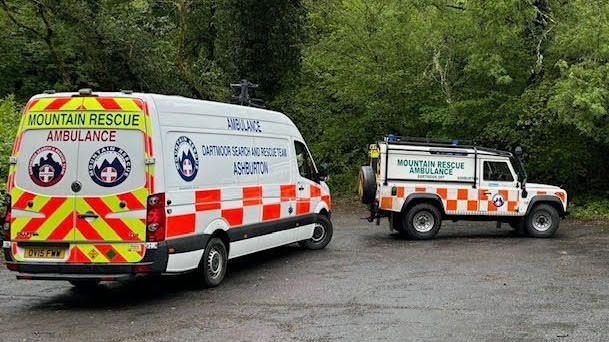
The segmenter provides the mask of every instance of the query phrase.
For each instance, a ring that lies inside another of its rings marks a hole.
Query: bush
[[[14,96],[10,95],[3,99],[0,99],[0,203],[4,203],[4,196],[9,167],[9,158],[11,153],[14,140],[19,123],[19,113]],[[0,206],[0,216],[4,216],[4,205]]]
[[[570,208],[568,208],[571,214],[571,218],[583,220],[609,220],[609,196],[601,197],[603,196],[590,196],[588,197],[583,197],[577,198],[570,203]]]

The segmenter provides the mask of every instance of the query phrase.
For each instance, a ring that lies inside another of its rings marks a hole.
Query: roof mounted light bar
[[[409,145],[446,148],[473,149],[501,156],[512,157],[513,155],[511,152],[478,146],[469,141],[465,141],[451,140],[451,141],[427,138],[413,137],[404,137],[393,135],[389,135],[384,138],[384,142],[389,144],[404,145]],[[466,144],[462,144],[463,142],[467,142]]]

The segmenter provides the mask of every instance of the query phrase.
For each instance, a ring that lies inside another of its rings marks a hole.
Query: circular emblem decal
[[[177,170],[182,179],[188,182],[194,180],[197,174],[199,166],[198,153],[194,143],[187,136],[182,136],[177,139],[174,149],[174,159]]]
[[[502,195],[501,194],[497,194],[492,198],[492,202],[496,207],[500,207],[504,205],[505,201]]]
[[[105,187],[113,187],[118,185],[125,181],[131,172],[131,161],[129,155],[121,148],[114,146],[108,146],[98,149],[91,157],[88,164],[88,169],[89,175],[94,182],[99,185]]]
[[[64,176],[66,168],[66,160],[64,155],[58,148],[51,146],[43,146],[34,152],[29,161],[29,174],[32,181],[37,185],[43,187],[49,187],[59,182]]]

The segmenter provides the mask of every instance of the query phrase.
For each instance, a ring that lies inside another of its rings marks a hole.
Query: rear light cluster
[[[147,200],[147,208],[146,231],[146,242],[157,242],[165,240],[165,226],[166,222],[165,205],[165,193],[160,193],[158,194],[150,195]]]
[[[11,196],[6,194],[5,199],[5,211],[4,216],[2,220],[2,227],[3,240],[5,241],[9,241],[10,239],[11,211]]]

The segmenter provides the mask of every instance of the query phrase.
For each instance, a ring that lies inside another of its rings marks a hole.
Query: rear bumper
[[[98,264],[90,263],[86,264],[72,263],[28,262],[17,262],[12,259],[11,255],[10,248],[3,248],[6,262],[8,269],[12,271],[18,272],[17,279],[58,280],[84,280],[91,279],[112,281],[132,278],[137,275],[154,274],[160,274],[166,271],[168,259],[168,247],[166,242],[162,242],[158,244],[156,249],[147,249],[143,259],[139,262],[135,263],[113,264]]]

